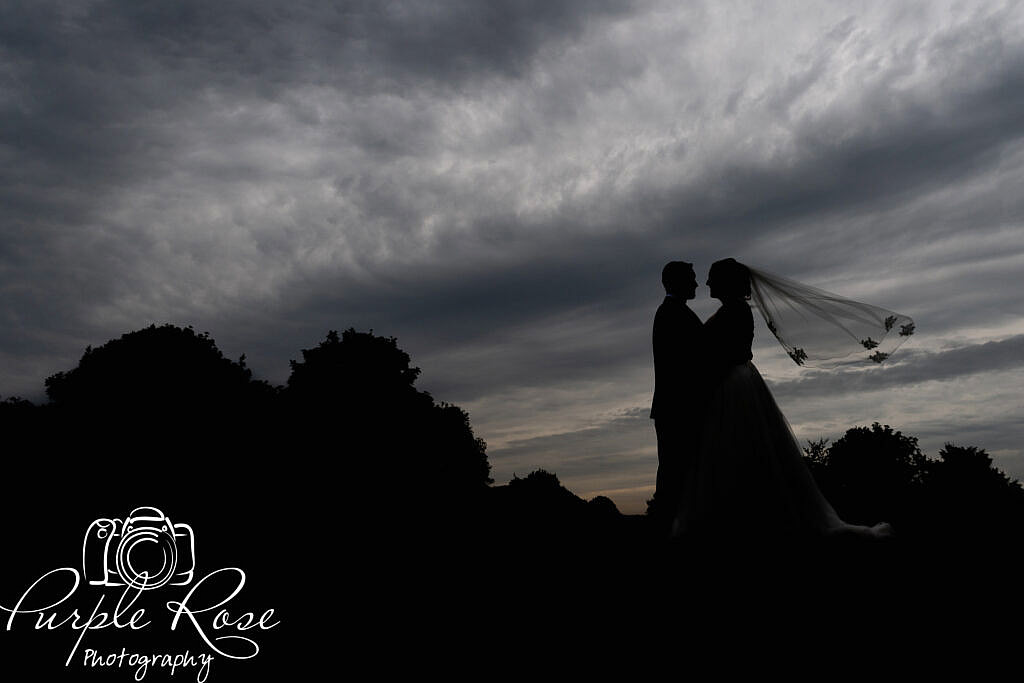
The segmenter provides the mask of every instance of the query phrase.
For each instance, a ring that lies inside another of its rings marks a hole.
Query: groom
[[[699,318],[685,303],[695,297],[697,282],[692,264],[680,261],[671,261],[662,270],[662,283],[667,294],[656,312],[653,328],[653,350],[655,369],[655,390],[650,418],[654,418],[658,449],[658,467],[655,493],[650,512],[660,533],[668,536],[682,496],[686,478],[696,459],[703,411],[704,385],[703,370],[706,360],[703,344],[703,327]]]

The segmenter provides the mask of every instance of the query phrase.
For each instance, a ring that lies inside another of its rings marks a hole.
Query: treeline
[[[317,345],[301,351],[284,386],[274,386],[253,376],[244,359],[228,360],[208,334],[170,325],[152,325],[85,351],[75,367],[44,379],[48,401],[40,406],[15,397],[0,402],[0,422],[10,475],[27,486],[83,501],[96,491],[113,492],[129,503],[144,498],[140,490],[169,495],[259,497],[275,505],[306,505],[312,514],[331,516],[343,509],[368,533],[377,535],[470,537],[542,538],[559,543],[649,533],[641,518],[624,518],[607,497],[584,501],[563,487],[555,475],[541,470],[494,487],[484,441],[474,435],[467,412],[414,387],[420,371],[394,339],[353,330],[331,331]],[[1024,527],[1024,490],[996,467],[983,448],[946,444],[935,460],[923,455],[916,439],[879,424],[853,428],[835,442],[809,442],[805,457],[821,489],[845,520],[864,523],[891,521],[903,537],[1020,535]],[[275,500],[281,490],[290,501]]]
[[[934,460],[921,451],[917,439],[876,422],[869,427],[853,427],[831,445],[827,439],[808,442],[805,458],[820,488],[844,519],[862,523],[872,523],[883,520],[890,520],[900,533],[925,538],[987,539],[1024,534],[1024,488],[994,465],[991,457],[983,448],[946,443]]]
[[[242,355],[237,361],[225,357],[210,336],[187,327],[152,325],[85,351],[75,367],[44,379],[48,401],[40,406],[16,397],[0,401],[0,428],[14,473],[35,477],[34,486],[73,489],[83,483],[147,478],[151,486],[170,489],[177,486],[212,494],[218,490],[238,490],[247,482],[308,482],[310,494],[328,484],[335,502],[375,492],[373,504],[377,509],[396,506],[395,499],[411,491],[427,491],[446,500],[473,494],[491,483],[484,442],[474,436],[466,412],[414,388],[419,371],[393,339],[355,331],[329,332],[317,346],[301,350],[301,359],[293,360],[286,385],[274,386],[253,376]]]

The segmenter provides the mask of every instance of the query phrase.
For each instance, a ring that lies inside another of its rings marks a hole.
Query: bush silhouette
[[[607,517],[617,517],[621,514],[613,501],[609,498],[603,495],[599,495],[586,502],[592,514]]]
[[[536,510],[580,512],[585,506],[586,502],[564,487],[556,475],[543,469],[537,469],[521,479],[515,474],[508,485],[508,491],[520,501],[528,501],[528,505]]]
[[[585,555],[602,546],[613,547],[622,540],[622,516],[609,498],[599,496],[587,502],[563,486],[555,474],[539,468],[524,477],[515,476],[507,485],[493,488],[487,508],[488,532],[521,549],[532,548],[550,557],[583,551]]]

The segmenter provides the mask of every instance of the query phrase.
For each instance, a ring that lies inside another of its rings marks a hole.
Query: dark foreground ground
[[[904,534],[880,543],[837,538],[829,541],[708,539],[671,543],[654,532],[647,516],[630,516],[552,487],[520,495],[514,487],[494,487],[475,500],[449,495],[381,496],[376,488],[340,487],[328,468],[300,461],[246,460],[220,471],[197,459],[154,458],[152,448],[137,459],[26,458],[9,467],[8,494],[0,499],[8,523],[0,566],[0,604],[10,607],[33,581],[56,567],[80,567],[84,533],[97,517],[123,517],[138,505],[153,505],[194,528],[197,578],[230,566],[245,569],[246,586],[224,604],[233,617],[273,608],[281,623],[275,630],[241,632],[260,643],[260,656],[242,662],[217,658],[209,681],[446,680],[645,678],[642,668],[661,663],[661,675],[697,680],[839,678],[854,673],[887,680],[898,675],[920,681],[923,667],[952,657],[969,660],[973,671],[954,679],[988,680],[988,667],[1015,665],[1021,642],[1022,580],[1019,539],[995,535]],[[10,631],[0,630],[0,680],[130,681],[134,671],[87,670],[79,660],[63,665],[78,635],[68,624],[51,632],[35,629],[34,615],[23,615]],[[110,628],[88,632],[82,645],[104,652],[209,652],[210,648],[190,625],[171,631],[168,601],[179,600],[192,588],[167,586],[139,597],[154,625],[140,632]],[[85,616],[99,603],[111,610],[123,591],[82,585],[58,610],[58,622],[75,609]],[[231,574],[199,596],[210,606],[230,594]],[[239,635],[232,629],[213,629],[214,609],[199,617],[210,636]],[[194,671],[175,675],[153,670],[145,681],[196,680]],[[57,598],[38,596],[37,608]],[[630,671],[610,675],[622,663]]]
[[[379,553],[363,614],[369,627],[362,642],[371,649],[401,642],[404,649],[455,668],[473,652],[510,662],[558,661],[569,668],[625,658],[639,666],[666,658],[684,668],[690,661],[719,667],[714,679],[752,667],[765,676],[805,674],[818,679],[837,677],[871,665],[882,678],[897,673],[894,662],[902,661],[907,675],[949,657],[973,657],[976,674],[1019,651],[1022,562],[1011,539],[959,540],[896,538],[878,542],[847,538],[813,542],[805,540],[713,540],[670,542],[654,535],[646,516],[620,516],[596,536],[524,535],[508,531],[475,539],[402,545],[400,538]]]

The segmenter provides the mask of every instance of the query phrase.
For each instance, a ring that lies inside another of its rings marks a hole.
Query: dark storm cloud
[[[114,0],[84,3],[16,2],[4,4],[0,34],[8,61],[36,63],[35,73],[60,77],[48,70],[57,65],[120,74],[131,80],[162,66],[170,77],[182,73],[203,73],[202,85],[214,85],[241,78],[252,78],[251,88],[273,88],[298,81],[382,89],[389,86],[452,85],[491,74],[515,78],[528,70],[535,53],[552,41],[557,42],[577,35],[589,21],[627,13],[636,3],[616,0],[499,0],[483,3],[461,0],[438,2],[352,0],[334,3],[206,2],[191,0],[167,3]],[[53,94],[62,101],[79,100],[83,84],[69,74],[59,83],[74,86],[70,92]],[[95,114],[113,113],[100,98],[88,109]],[[154,89],[136,93],[158,99],[175,95]]]
[[[560,2],[547,0],[499,0],[495,2],[477,2],[473,0],[449,0],[445,2],[416,2],[384,3],[366,0],[343,5],[342,21],[347,53],[357,65],[355,81],[362,88],[375,90],[422,86],[425,79],[432,86],[450,87],[491,74],[508,78],[523,77],[531,68],[535,53],[550,41],[561,41],[577,35],[588,21],[627,12],[636,4],[631,1],[609,0],[573,0]]]
[[[326,290],[309,293],[311,318],[314,306],[369,328],[391,324],[414,336],[427,327],[444,336],[443,343],[469,343],[482,334],[498,336],[501,329],[594,302],[603,302],[610,316],[626,316],[649,295],[657,296],[657,273],[667,254],[680,254],[704,267],[721,255],[752,253],[749,237],[803,221],[820,221],[785,253],[773,259],[772,265],[783,272],[825,271],[850,265],[850,254],[868,250],[884,239],[884,248],[909,251],[922,244],[969,230],[982,230],[1024,213],[1020,197],[1002,195],[997,203],[980,204],[967,216],[944,216],[934,223],[880,231],[851,228],[849,220],[830,222],[834,215],[897,211],[901,202],[991,167],[1024,133],[1024,64],[1017,53],[997,69],[958,87],[938,109],[911,105],[892,98],[887,81],[860,96],[869,121],[839,134],[840,121],[825,116],[800,129],[796,156],[786,163],[732,163],[669,193],[653,193],[641,185],[621,201],[617,214],[601,216],[597,225],[583,222],[590,217],[582,207],[564,206],[553,238],[540,235],[526,245],[517,241],[518,227],[511,218],[506,229],[496,228],[493,216],[462,244],[443,242],[436,250],[465,256],[433,274],[428,268],[411,271],[383,266],[379,279],[345,285],[332,280]],[[971,276],[992,280],[992,287],[973,287],[973,300],[956,307],[931,295],[922,298],[913,284],[890,294],[891,305],[936,306],[927,312],[932,333],[998,313],[984,306],[987,298],[995,308],[1008,308],[1009,291],[990,296],[1008,274],[998,267]],[[576,365],[558,363],[558,349],[534,357],[535,375],[553,383],[567,376],[556,373],[560,364],[572,375],[605,369],[609,352],[625,360],[639,348],[633,343],[627,348],[594,349],[599,357],[576,356]],[[953,263],[1007,254],[1006,244],[987,248],[982,240],[969,241],[926,266],[938,270]],[[508,241],[513,254],[525,247],[519,256],[491,260],[477,233]],[[587,237],[587,229],[605,230],[639,223],[652,229],[645,233]],[[488,388],[481,386],[464,394],[467,399]],[[515,374],[525,382],[530,372]],[[543,365],[549,358],[556,372]]]
[[[1020,198],[1002,196],[998,204],[981,206],[967,218],[886,231],[852,228],[848,220],[830,220],[839,215],[876,214],[897,210],[907,200],[992,168],[1024,134],[1024,53],[1018,50],[1003,54],[995,67],[981,72],[970,58],[949,65],[961,73],[950,79],[952,86],[928,106],[914,98],[894,98],[894,82],[905,74],[898,69],[857,95],[858,117],[842,111],[794,121],[793,152],[784,158],[730,159],[714,163],[693,182],[661,191],[638,185],[620,199],[614,213],[595,218],[584,206],[562,205],[553,238],[523,244],[514,220],[506,231],[480,220],[476,232],[524,250],[520,259],[506,258],[469,276],[457,270],[431,294],[420,272],[388,271],[380,280],[400,283],[449,310],[414,306],[424,317],[468,313],[489,329],[488,313],[514,324],[517,309],[541,315],[566,304],[566,293],[584,301],[598,300],[613,288],[638,291],[669,253],[684,253],[692,260],[709,262],[720,255],[751,252],[750,238],[803,222],[820,221],[771,264],[785,272],[802,272],[811,264],[820,271],[850,266],[850,254],[867,251],[884,239],[889,249],[907,249],[969,229],[982,230],[1024,213]],[[611,242],[630,255],[630,267],[610,266],[620,271],[613,280],[592,277],[593,270],[607,269]],[[587,234],[638,224],[645,226],[645,232],[608,239],[591,237]],[[487,244],[442,244],[437,247],[487,259]],[[921,57],[930,60],[943,58],[939,51],[956,36],[928,44]],[[772,96],[784,104],[793,85],[787,82]],[[354,287],[353,301],[365,303],[369,294]],[[956,259],[970,259],[972,248],[967,243]],[[477,284],[473,292],[462,293],[467,279]],[[979,57],[990,54],[984,45],[975,49]],[[501,305],[480,307],[475,299]],[[414,209],[403,216],[415,223]]]
[[[474,404],[474,424],[501,434],[493,459],[526,457],[525,446],[500,445],[531,431],[506,431],[500,397],[515,391],[524,425],[532,409],[589,410],[618,415],[650,389],[650,318],[661,296],[658,274],[666,259],[695,261],[701,282],[711,261],[727,256],[912,315],[921,334],[877,379],[888,387],[985,367],[1010,367],[1024,295],[1015,283],[1024,264],[1020,227],[1024,214],[1024,23],[1016,4],[806,7],[795,3],[572,2],[187,2],[4,3],[0,10],[0,208],[0,393],[28,393],[46,374],[72,366],[84,348],[153,322],[190,323],[211,333],[232,358],[244,352],[258,375],[282,383],[288,362],[330,330],[353,326],[395,336],[424,370],[421,383],[442,399]],[[841,375],[786,384],[779,391],[809,397],[868,380]],[[639,417],[608,442],[634,454],[652,445]],[[533,434],[580,433],[578,421],[552,418]],[[562,446],[598,458],[594,431]],[[572,471],[579,477],[594,466],[634,481],[608,457]],[[703,290],[694,308],[705,318],[715,308]],[[530,448],[556,455],[555,442],[529,441]]]
[[[770,234],[773,228],[786,227],[802,221],[818,220],[814,230],[802,235],[803,244],[793,244],[794,257],[780,262],[795,272],[806,268],[805,253],[814,251],[816,265],[823,268],[842,267],[850,254],[883,237],[878,230],[850,231],[848,221],[831,221],[837,214],[879,213],[898,208],[908,200],[992,168],[1024,135],[1024,52],[1018,48],[1002,56],[997,67],[980,70],[972,59],[949,65],[961,73],[950,79],[949,88],[927,102],[894,96],[894,82],[901,76],[898,71],[856,94],[856,114],[840,109],[791,121],[794,133],[792,147],[782,154],[761,159],[726,159],[690,187],[673,188],[662,195],[646,193],[635,203],[661,207],[656,225],[669,235],[686,225],[715,228],[715,240],[727,250],[740,249],[752,233]],[[963,224],[934,226],[922,225],[910,233],[887,232],[884,237],[898,244],[962,230]],[[1020,217],[1020,201],[1007,197],[1014,208],[1001,204],[974,218],[977,228],[994,218]]]
[[[627,9],[627,3],[509,2],[367,2],[288,5],[224,2],[185,2],[175,3],[103,2],[67,5],[40,2],[8,3],[0,10],[0,80],[6,93],[0,101],[4,150],[5,207],[16,214],[82,221],[104,208],[94,192],[170,171],[160,160],[171,153],[189,117],[225,98],[229,107],[271,99],[300,84],[349,88],[352,77],[385,85],[391,81],[427,87],[423,79],[455,86],[463,80],[487,75],[516,76],[544,44],[566,38],[595,16]],[[357,142],[364,148],[397,143],[371,137]],[[244,127],[233,134],[272,134],[274,130]],[[389,138],[403,130],[394,126],[386,132]],[[302,104],[294,103],[300,118]]]
[[[182,205],[199,198],[197,188],[231,195],[239,183],[271,181],[289,173],[274,158],[254,152],[251,143],[321,126],[321,112],[290,92],[297,87],[323,87],[359,98],[393,90],[409,98],[409,89],[456,88],[469,80],[520,75],[538,50],[577,34],[587,23],[628,9],[628,3],[371,2],[282,5],[270,3],[172,3],[100,2],[75,5],[5,2],[0,14],[0,203],[5,208],[0,228],[0,271],[4,276],[4,328],[0,348],[14,359],[29,350],[72,358],[81,347],[117,330],[96,320],[95,303],[127,298],[153,299],[154,277],[189,277],[180,260],[199,265],[197,287],[210,287],[208,271],[221,267],[201,224],[188,236],[188,222],[201,223],[203,216],[182,216]],[[402,117],[398,101],[379,107],[354,108],[355,117],[341,123],[338,141],[379,159],[434,151],[435,114],[424,105]],[[392,215],[391,225],[407,230],[421,218],[418,205],[405,208],[376,178],[328,163],[303,174],[307,179],[332,173],[367,216]],[[225,247],[224,258],[240,261],[246,247],[255,246],[257,259],[288,259],[296,247],[295,231],[272,224],[261,236]],[[124,198],[146,183],[171,192],[135,212],[123,211]],[[139,305],[165,320],[205,317],[166,299]],[[146,269],[145,263],[166,260],[168,253],[180,261],[166,268]],[[146,314],[119,317],[133,326],[147,323]],[[276,102],[284,109],[276,118],[260,109]],[[150,226],[163,221],[173,233],[155,234]],[[204,230],[224,234],[222,226],[210,224]],[[236,214],[236,222],[261,218]],[[185,288],[169,281],[157,287]],[[284,221],[303,220],[299,212]]]

